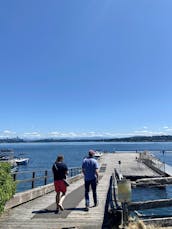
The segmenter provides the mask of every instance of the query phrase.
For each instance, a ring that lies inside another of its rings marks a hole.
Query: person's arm
[[[82,164],[82,171],[83,175],[85,175],[84,162]]]
[[[97,179],[97,184],[99,179],[98,169],[96,169],[95,172]]]
[[[67,166],[66,165],[65,173],[66,177],[69,173],[69,171]]]
[[[99,163],[98,165],[97,161],[95,161],[95,174],[97,179],[97,183],[98,183],[99,177],[98,171],[99,167]]]
[[[82,172],[85,176],[85,170],[82,166]]]

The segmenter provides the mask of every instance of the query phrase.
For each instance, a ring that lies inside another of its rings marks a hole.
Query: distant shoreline
[[[0,143],[39,143],[58,142],[97,142],[172,142],[172,135],[163,135],[159,136],[137,136],[121,138],[83,138],[67,139],[69,138],[63,139],[46,138],[42,139],[23,139],[18,137],[14,138],[8,138],[0,139]]]

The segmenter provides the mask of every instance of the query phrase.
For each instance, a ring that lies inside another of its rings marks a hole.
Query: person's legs
[[[57,208],[56,207],[57,211],[60,207],[60,210],[64,210],[64,206],[63,208],[62,203],[65,197],[66,190],[66,186],[62,180],[57,180],[59,181],[55,181],[55,190],[57,194],[56,195],[56,200]],[[60,197],[60,193],[62,192],[62,194]]]
[[[91,186],[93,194],[94,206],[97,206],[98,202],[97,201],[97,193],[96,188],[97,186],[96,179],[95,179],[91,181]]]
[[[65,198],[65,192],[63,192],[60,198],[58,205],[60,207],[60,211],[61,209],[63,212],[64,208],[62,204]]]
[[[57,192],[56,195],[56,210],[60,209],[59,208],[60,194],[60,192]]]
[[[90,181],[85,181],[85,203],[87,209],[89,206],[89,191]]]

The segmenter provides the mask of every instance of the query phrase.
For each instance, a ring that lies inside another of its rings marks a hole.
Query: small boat
[[[18,166],[19,165],[24,165],[28,164],[29,160],[29,158],[16,157],[15,159],[14,157],[14,159]]]
[[[103,152],[99,151],[95,151],[94,158],[97,159],[99,159],[102,155],[103,157]]]
[[[14,151],[12,149],[6,148],[2,148],[1,150],[0,148],[0,153],[12,153]]]
[[[13,157],[13,150],[4,148],[2,149],[0,149],[0,161],[4,161],[11,160]]]
[[[29,160],[29,158],[22,157],[23,153],[21,153],[17,156],[14,156],[14,154],[13,150],[9,149],[1,149],[0,152],[0,161],[3,162],[8,162],[13,166],[24,165],[28,164]]]

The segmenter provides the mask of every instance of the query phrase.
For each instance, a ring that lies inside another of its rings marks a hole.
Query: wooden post
[[[32,175],[32,180],[33,178],[32,183],[32,190],[34,188],[35,176],[35,172],[33,172]]]
[[[122,204],[123,214],[123,224],[125,226],[123,227],[128,226],[128,206],[127,202],[123,202]]]
[[[14,173],[13,176],[13,180],[16,181],[16,173]]]
[[[47,183],[47,179],[48,171],[46,169],[45,174],[44,185],[48,184]]]
[[[71,177],[73,177],[73,167],[71,170]]]

